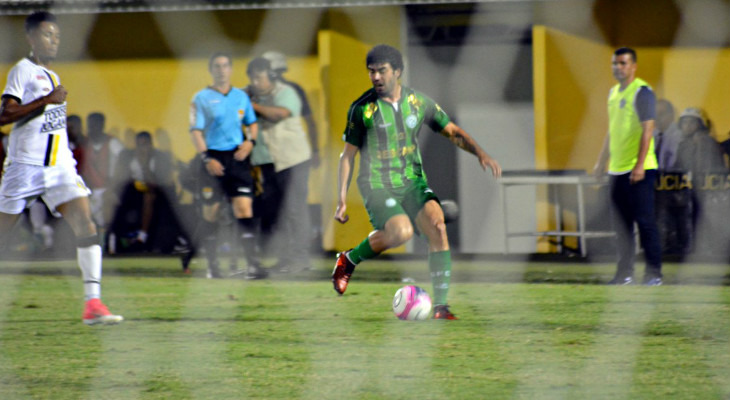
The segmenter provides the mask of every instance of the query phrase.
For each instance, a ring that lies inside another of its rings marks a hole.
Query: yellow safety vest
[[[615,173],[628,172],[633,169],[637,161],[643,130],[635,106],[636,97],[641,87],[645,86],[651,88],[643,79],[636,78],[621,92],[619,83],[610,90],[608,102],[609,128],[609,148],[610,152],[609,173]],[[644,164],[644,169],[656,169],[658,166],[654,149],[654,141],[652,137]]]

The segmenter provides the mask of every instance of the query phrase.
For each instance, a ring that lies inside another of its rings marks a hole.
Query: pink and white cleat
[[[101,324],[108,325],[117,324],[123,321],[125,319],[120,315],[115,315],[110,312],[100,299],[94,298],[86,302],[85,310],[83,316],[83,323],[87,325],[92,325]]]

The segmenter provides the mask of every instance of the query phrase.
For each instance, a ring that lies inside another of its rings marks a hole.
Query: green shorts
[[[411,182],[405,186],[397,188],[385,189],[380,189],[360,188],[371,223],[375,229],[382,230],[389,219],[395,215],[404,214],[408,215],[415,230],[417,231],[416,218],[418,213],[428,201],[433,200],[439,202],[438,198],[428,186],[426,180],[418,180]]]

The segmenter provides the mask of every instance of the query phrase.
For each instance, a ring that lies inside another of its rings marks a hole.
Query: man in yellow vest
[[[611,200],[614,206],[614,223],[617,235],[617,248],[619,257],[616,276],[608,283],[618,285],[632,284],[635,258],[634,223],[638,226],[641,244],[644,249],[646,266],[643,284],[650,286],[662,285],[661,262],[661,247],[654,206],[654,185],[657,175],[657,162],[654,149],[653,134],[656,116],[656,98],[650,86],[643,80],[635,76],[637,67],[637,58],[634,49],[623,47],[616,50],[612,58],[612,72],[618,83],[610,89],[608,101],[609,129],[594,172],[598,174],[605,173],[607,164],[610,177]]]

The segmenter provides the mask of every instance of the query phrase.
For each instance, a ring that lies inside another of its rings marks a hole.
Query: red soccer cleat
[[[454,314],[450,312],[449,307],[448,305],[437,305],[434,307],[433,318],[434,319],[456,320],[458,319]]]
[[[332,280],[335,291],[341,295],[346,291],[350,278],[354,270],[355,266],[347,257],[349,251],[339,253],[332,275]]]
[[[120,315],[113,315],[101,301],[100,299],[96,298],[95,299],[87,300],[83,317],[83,323],[88,325],[103,324],[116,324],[122,322],[124,318]]]

